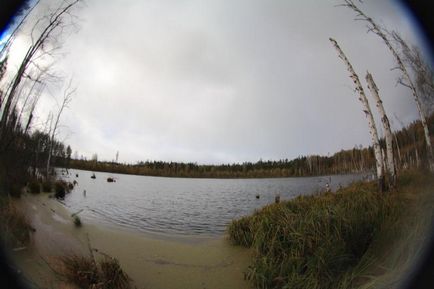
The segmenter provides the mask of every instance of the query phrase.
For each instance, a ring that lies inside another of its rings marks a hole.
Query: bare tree
[[[381,100],[378,92],[379,90],[375,83],[373,78],[371,74],[367,71],[366,79],[368,86],[368,88],[371,92],[371,94],[374,98],[376,102],[376,106],[380,115],[384,130],[385,134],[386,148],[386,155],[387,157],[386,162],[386,166],[388,170],[389,176],[389,183],[393,188],[396,184],[396,172],[394,156],[393,149],[393,137],[391,129],[389,120],[385,111],[382,100]]]
[[[420,50],[417,46],[412,46],[410,47],[396,31],[388,32],[388,33],[392,38],[398,46],[400,51],[400,56],[404,63],[408,67],[412,70],[414,77],[414,83],[419,93],[426,115],[429,115],[434,112],[434,74],[430,66],[425,60]]]
[[[341,58],[346,66],[352,80],[359,95],[359,100],[363,107],[363,111],[368,121],[369,129],[374,150],[375,157],[376,161],[377,177],[380,191],[384,191],[385,187],[384,176],[384,172],[383,159],[381,149],[379,142],[377,129],[375,123],[373,115],[370,108],[369,103],[359,78],[348,59],[338,44],[335,39],[329,38],[330,41],[338,53],[339,58]]]
[[[55,138],[59,124],[60,119],[63,112],[65,108],[67,108],[72,99],[73,94],[76,92],[76,88],[72,88],[72,81],[70,81],[67,87],[64,91],[62,102],[60,105],[59,110],[57,114],[53,125],[53,123],[50,124],[50,141],[47,162],[46,171],[46,175],[48,178],[49,174],[50,168],[53,149]]]
[[[46,49],[55,32],[61,33],[65,26],[64,21],[65,16],[69,15],[69,11],[81,0],[75,0],[73,1],[63,1],[60,7],[58,8],[48,16],[45,16],[38,20],[32,30],[31,35],[32,43],[26,53],[9,87],[5,93],[2,105],[4,105],[2,115],[0,121],[0,138],[4,138],[4,132],[9,120],[8,119],[11,114],[12,106],[17,94],[17,91],[23,79],[26,75],[28,69],[30,65],[38,69],[41,69],[34,61],[42,55],[48,54],[52,51]],[[46,20],[46,24],[38,35],[35,36],[38,25],[45,22]],[[37,55],[39,51],[41,54]]]
[[[412,79],[400,56],[391,43],[385,32],[375,23],[373,19],[369,17],[351,0],[344,0],[342,6],[346,7],[356,12],[356,20],[360,20],[368,22],[368,30],[374,33],[382,39],[392,54],[398,66],[395,68],[400,70],[402,74],[402,78],[399,82],[406,87],[408,87],[411,91],[419,113],[424,132],[429,165],[431,171],[434,171],[434,159],[430,137],[427,123],[425,114],[422,108],[420,96]]]

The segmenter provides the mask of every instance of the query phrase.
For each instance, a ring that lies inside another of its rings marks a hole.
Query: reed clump
[[[417,195],[417,187],[428,179],[434,184],[433,177],[427,178],[416,173],[402,176],[398,191],[379,194],[374,183],[356,183],[335,193],[323,193],[311,196],[300,196],[291,200],[269,205],[251,215],[232,221],[228,228],[229,239],[235,244],[254,249],[255,255],[253,262],[246,272],[246,277],[251,280],[256,288],[353,288],[361,282],[362,274],[374,263],[379,252],[374,250],[391,230],[400,231],[404,205],[408,207],[408,195]],[[389,246],[393,245],[389,238]]]

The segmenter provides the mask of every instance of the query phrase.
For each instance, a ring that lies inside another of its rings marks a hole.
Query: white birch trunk
[[[366,96],[363,88],[361,84],[358,76],[354,70],[351,64],[342,50],[334,39],[331,38],[329,39],[337,51],[339,56],[343,61],[347,68],[350,74],[350,77],[353,81],[355,88],[359,95],[359,100],[363,107],[363,111],[368,121],[369,131],[370,133],[376,161],[377,178],[379,182],[379,189],[382,191],[384,187],[384,174],[383,159],[378,137],[378,133],[375,124],[374,118],[371,111],[368,100]]]
[[[389,181],[392,186],[395,186],[396,176],[396,172],[394,156],[393,149],[393,135],[391,129],[389,120],[386,113],[381,99],[378,92],[379,90],[375,83],[373,78],[371,74],[367,71],[366,80],[370,91],[376,102],[376,106],[380,115],[384,130],[385,134],[386,148],[386,154],[387,158],[386,162],[386,166],[390,175],[390,179]]]

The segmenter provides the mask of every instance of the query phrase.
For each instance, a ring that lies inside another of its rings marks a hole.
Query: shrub
[[[30,193],[35,194],[39,194],[41,192],[41,188],[40,184],[37,180],[33,180],[29,182],[28,186]]]
[[[76,285],[80,288],[87,289],[93,288],[98,289],[127,289],[132,288],[129,277],[122,269],[117,259],[104,255],[102,259],[98,261],[93,258],[93,256],[88,257],[79,256],[75,255],[67,256],[61,258],[64,267],[61,273],[68,281]]]
[[[21,184],[17,183],[12,183],[7,189],[7,191],[11,197],[16,198],[21,198],[22,188]]]
[[[44,179],[46,180],[42,181],[42,191],[46,193],[50,193],[52,190],[52,181],[48,179]]]
[[[117,259],[109,257],[105,257],[101,262],[100,260],[101,278],[106,286],[103,288],[114,289],[126,289],[131,287],[129,283],[129,278],[127,274],[123,272]]]
[[[67,191],[67,183],[64,181],[58,180],[60,181],[56,181],[54,184],[55,197],[59,199],[64,199],[65,195]]]
[[[99,278],[98,269],[96,264],[92,258],[74,255],[67,256],[60,258],[64,266],[62,273],[66,278],[70,282],[76,284],[80,288],[87,289],[99,283]]]

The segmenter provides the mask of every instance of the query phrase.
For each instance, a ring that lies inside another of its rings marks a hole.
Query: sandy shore
[[[25,249],[12,253],[12,258],[24,276],[42,288],[59,288],[64,287],[63,283],[50,267],[54,266],[56,258],[65,254],[78,253],[86,254],[88,250],[88,244],[97,249],[118,259],[122,267],[132,279],[137,288],[158,289],[184,288],[193,289],[249,288],[249,283],[244,280],[244,272],[249,264],[251,252],[245,249],[232,246],[223,237],[217,238],[195,237],[179,237],[161,236],[138,233],[116,228],[110,228],[88,223],[84,219],[82,228],[75,228],[70,212],[57,200],[48,198],[46,194],[26,195],[16,203],[29,218],[36,231],[33,236],[31,245]]]

